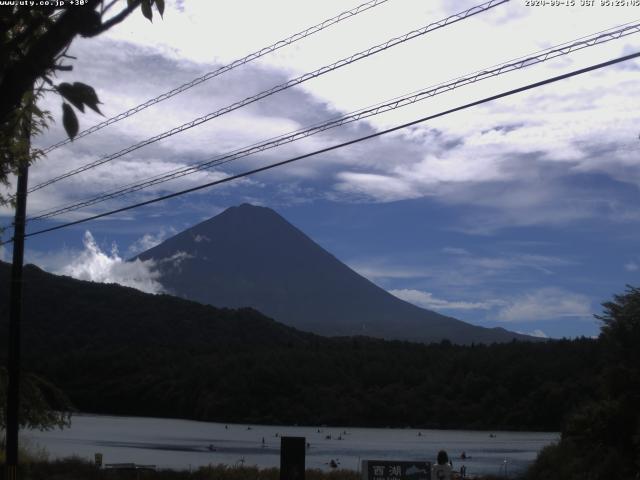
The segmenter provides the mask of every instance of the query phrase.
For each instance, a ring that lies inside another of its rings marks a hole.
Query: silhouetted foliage
[[[38,376],[24,371],[21,377],[19,422],[21,427],[44,430],[67,427],[70,423],[72,407],[66,395],[50,382]],[[7,372],[4,367],[0,367],[0,431],[4,430],[6,418],[6,402]]]
[[[529,478],[551,480],[591,479],[595,480],[612,478],[627,479],[638,478],[640,472],[640,289],[629,286],[624,294],[614,296],[613,300],[603,304],[604,312],[599,318],[603,323],[599,340],[602,352],[602,367],[597,372],[597,387],[594,395],[588,400],[584,401],[563,426],[560,444],[545,449],[529,472]]]

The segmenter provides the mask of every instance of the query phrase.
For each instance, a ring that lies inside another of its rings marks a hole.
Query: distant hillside
[[[58,337],[66,343],[56,345],[56,351],[67,348],[66,342],[77,347],[79,343],[84,349],[133,346],[142,348],[171,346],[198,350],[215,347],[232,348],[273,347],[295,343],[309,342],[313,335],[295,330],[266,317],[257,311],[248,308],[236,310],[220,309],[167,295],[151,295],[121,285],[89,282],[50,274],[32,265],[25,266],[24,310],[25,317],[24,330],[26,338],[34,350],[47,354],[52,353],[52,340]],[[0,261],[0,290],[3,296],[0,308],[0,315],[6,317],[8,306],[8,283],[10,275],[10,265]]]
[[[515,339],[531,340],[535,339],[499,328],[483,328],[415,306],[397,298],[350,269],[271,209],[245,204],[230,208],[219,215],[182,232],[138,256],[144,260],[155,259],[162,274],[159,280],[166,289],[178,296],[214,306],[235,308],[252,307],[281,322],[302,330],[328,336],[345,336],[358,335],[429,343],[446,339],[459,344],[505,342]],[[178,267],[172,262],[161,261],[179,254],[183,255]]]
[[[329,339],[295,330],[274,321],[253,310],[223,310],[168,296],[146,294],[126,287],[93,283],[49,274],[31,265],[25,269],[23,336],[23,368],[48,378],[65,391],[79,410],[87,412],[173,417],[230,422],[457,428],[492,428],[557,430],[565,414],[592,394],[599,356],[599,343],[589,340],[531,343],[514,342],[494,345],[454,346],[447,342],[431,345],[360,338]],[[0,262],[0,340],[0,359],[6,360],[9,266]]]

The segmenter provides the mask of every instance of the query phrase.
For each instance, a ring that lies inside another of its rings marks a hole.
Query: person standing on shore
[[[449,462],[448,454],[443,449],[438,452],[436,463],[432,468],[432,480],[451,480],[452,476],[452,468]]]

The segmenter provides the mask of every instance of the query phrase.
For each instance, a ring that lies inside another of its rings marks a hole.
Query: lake
[[[465,464],[468,474],[504,474],[505,467],[509,475],[522,471],[532,461],[543,447],[557,441],[560,435],[556,433],[406,429],[398,429],[302,426],[274,426],[214,423],[172,419],[91,415],[74,415],[71,428],[46,432],[22,431],[21,438],[27,445],[44,447],[52,459],[73,455],[93,460],[95,453],[103,453],[103,463],[120,463],[129,462],[155,465],[159,468],[191,469],[212,464],[240,465],[264,467],[279,467],[280,436],[303,436],[309,444],[306,459],[307,468],[330,469],[328,462],[333,459],[339,462],[339,467],[358,471],[362,460],[422,460],[433,461],[440,448],[446,450],[453,461],[454,470]],[[467,459],[461,461],[460,454],[466,452]]]

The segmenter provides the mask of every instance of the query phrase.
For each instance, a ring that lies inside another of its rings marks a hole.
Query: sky
[[[638,203],[640,131],[636,99],[640,97],[639,61],[633,60],[451,114],[262,173],[155,204],[26,239],[26,261],[52,272],[89,280],[120,283],[151,292],[162,291],[162,279],[152,266],[126,259],[232,206],[246,202],[273,208],[343,262],[389,292],[412,303],[471,323],[552,338],[598,335],[601,304],[637,281],[640,270],[640,207]],[[608,6],[600,1],[529,6],[525,0],[513,0],[318,77],[32,193],[28,201],[28,215],[87,198],[122,185],[202,161],[564,43],[640,20],[640,6]],[[79,115],[81,130],[358,5],[365,0],[211,2],[207,0],[169,1],[163,18],[148,22],[139,11],[99,38],[75,40],[70,50],[73,73],[61,72],[57,81],[81,81],[96,88],[104,117],[90,111]],[[30,185],[34,185],[349,56],[477,5],[468,1],[391,0],[201,84],[126,119],[55,150],[30,168]],[[557,75],[640,51],[640,34],[635,34],[452,90],[394,111],[381,114],[132,194],[50,219],[29,222],[30,232],[170,193],[354,139]],[[51,93],[41,101],[57,121],[32,143],[43,148],[64,138],[60,98]],[[11,222],[11,210],[0,210],[2,224]],[[0,259],[10,260],[10,246],[0,247]]]

